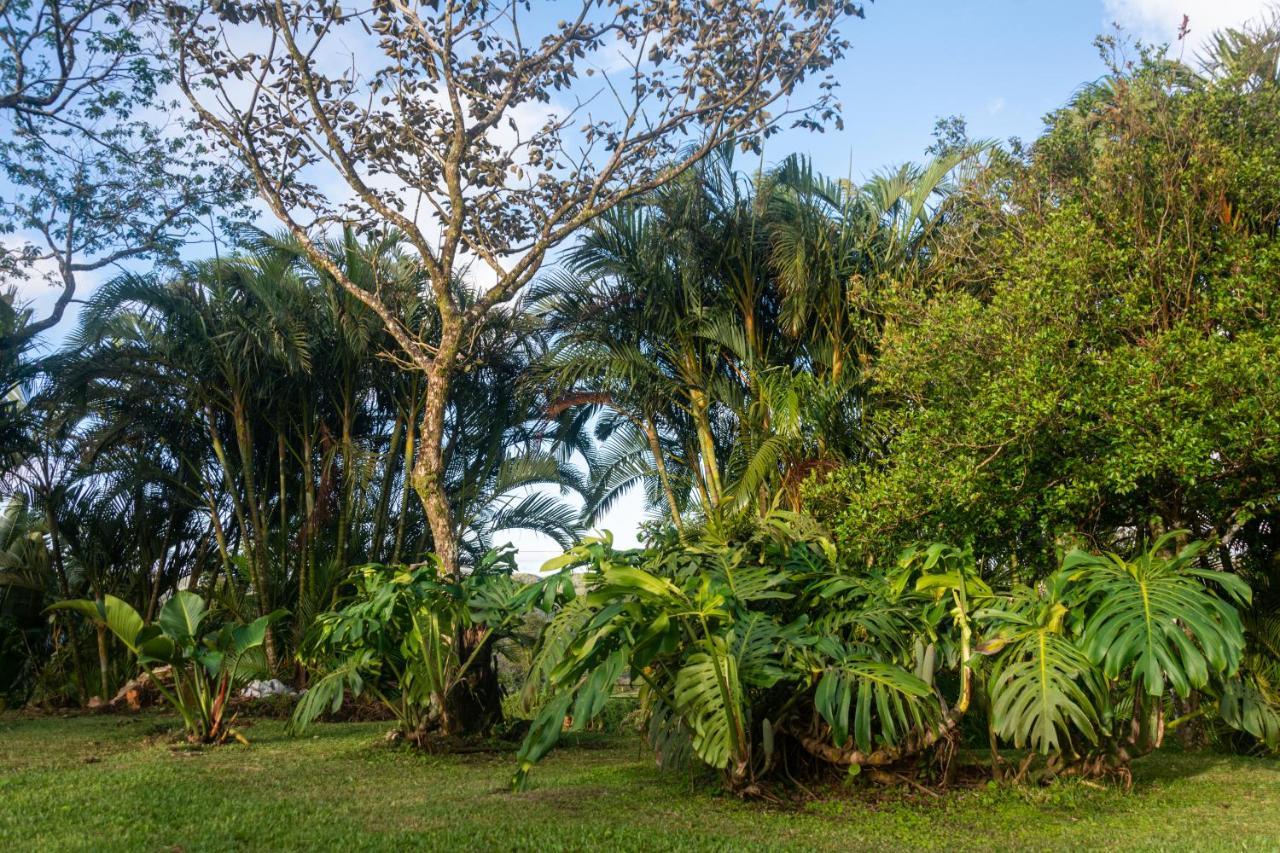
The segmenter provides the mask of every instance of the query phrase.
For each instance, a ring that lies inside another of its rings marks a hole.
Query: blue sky
[[[1102,3],[1031,0],[972,0],[958,3],[941,0],[883,0],[868,6],[865,20],[853,22],[846,28],[854,46],[839,72],[845,127],[822,134],[790,133],[772,139],[765,158],[773,160],[794,150],[808,150],[821,170],[832,175],[862,177],[883,167],[921,157],[937,118],[959,113],[967,119],[972,137],[1004,139],[1012,135],[1034,137],[1044,114],[1061,103],[1080,83],[1097,77],[1102,70],[1092,40],[1105,26]]]
[[[1077,87],[1104,74],[1093,39],[1120,23],[1131,33],[1154,43],[1172,42],[1183,13],[1190,17],[1191,29],[1186,57],[1194,56],[1197,42],[1218,27],[1236,25],[1265,11],[1263,0],[926,0],[881,0],[867,4],[865,20],[851,22],[846,30],[854,46],[839,70],[846,129],[823,134],[791,133],[772,140],[765,159],[774,160],[794,150],[809,150],[821,170],[832,175],[861,177],[886,166],[921,156],[937,118],[959,113],[967,119],[971,137],[1003,140],[1014,134],[1030,140],[1039,132],[1043,115],[1064,102]]]

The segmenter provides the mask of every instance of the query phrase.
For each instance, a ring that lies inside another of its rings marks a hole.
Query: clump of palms
[[[642,487],[649,504],[679,529],[686,515],[716,516],[750,507],[763,516],[773,505],[801,509],[801,487],[807,476],[874,454],[881,444],[867,427],[868,363],[878,335],[877,294],[889,277],[909,276],[932,260],[930,249],[945,221],[955,176],[982,149],[962,146],[922,167],[908,166],[859,187],[821,177],[804,158],[792,157],[752,181],[736,169],[730,149],[722,150],[675,183],[599,220],[565,256],[565,271],[546,278],[530,297],[552,336],[549,352],[538,368],[557,413],[595,427],[600,446],[588,452],[592,481],[587,520],[600,516],[627,488]]]

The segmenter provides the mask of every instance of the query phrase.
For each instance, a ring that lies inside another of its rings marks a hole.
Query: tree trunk
[[[441,563],[444,573],[455,578],[459,576],[458,534],[455,528],[453,511],[445,488],[443,450],[444,421],[452,379],[452,364],[457,352],[457,343],[447,346],[443,335],[436,361],[427,377],[426,393],[413,476],[415,489],[421,502],[431,531],[434,551]]]
[[[373,562],[384,562],[386,553],[385,543],[390,493],[393,487],[393,480],[403,429],[403,417],[401,412],[397,410],[386,453],[382,455],[383,463],[383,473],[379,492],[375,507],[373,535],[368,556]]]
[[[100,685],[102,702],[110,701],[108,666],[109,659],[108,655],[107,632],[106,626],[99,621],[95,626],[97,634],[97,645],[100,673]]]
[[[652,418],[645,415],[644,426],[646,435],[657,472],[667,500],[671,517],[677,531],[683,533],[683,527],[678,505],[670,480],[656,426]]]
[[[55,514],[49,505],[50,497],[46,492],[45,497],[45,514],[50,536],[50,542],[53,553],[53,560],[59,583],[60,591],[64,600],[69,600],[71,596],[66,570],[63,561],[59,529]],[[71,648],[72,663],[81,703],[87,701],[88,692],[81,660],[79,647],[75,631],[75,625],[69,613],[64,612],[61,614]]]
[[[443,574],[460,579],[459,534],[445,485],[444,434],[446,412],[461,333],[457,321],[446,317],[442,322],[442,333],[435,360],[427,373],[425,397],[413,475],[415,489],[423,506],[432,535],[433,549],[439,560]],[[459,662],[467,660],[476,648],[480,649],[463,680],[447,696],[443,713],[446,732],[450,734],[473,734],[486,732],[502,719],[501,694],[492,644],[485,629],[475,627],[461,630],[454,640]]]
[[[708,415],[709,403],[704,392],[695,390],[692,394],[691,403],[691,412],[697,434],[699,453],[710,504],[707,508],[709,512],[719,508],[722,497],[722,488],[713,433]]]
[[[250,554],[250,565],[255,567],[255,590],[257,594],[259,615],[265,616],[272,611],[266,554],[267,525],[263,517],[263,507],[260,501],[253,467],[254,463],[253,444],[246,411],[238,397],[233,408],[233,423],[241,465],[240,469],[241,479],[245,492],[245,503],[248,510],[252,537],[248,543]],[[264,649],[268,670],[275,672],[278,659],[277,649],[273,630],[269,625],[265,632]]]
[[[502,694],[490,631],[482,627],[471,627],[460,633],[459,659],[465,661],[479,645],[481,649],[463,679],[450,692],[446,698],[442,722],[445,735],[472,735],[485,734],[502,721]]]

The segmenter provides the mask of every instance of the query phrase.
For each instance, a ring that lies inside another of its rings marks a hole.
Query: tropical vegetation
[[[1109,73],[1075,92],[1031,143],[970,140],[961,119],[942,120],[922,162],[891,167],[860,183],[821,175],[803,155],[746,162],[778,128],[771,105],[822,74],[847,47],[836,26],[856,4],[594,2],[533,45],[520,36],[516,4],[378,6],[349,17],[323,3],[129,10],[131,26],[169,41],[176,55],[132,64],[139,41],[100,42],[79,19],[22,18],[119,55],[86,89],[113,107],[61,104],[73,116],[120,120],[119,142],[165,147],[131,111],[172,83],[193,113],[192,137],[170,150],[216,169],[178,200],[150,243],[123,235],[125,269],[94,290],[57,346],[40,344],[98,255],[113,252],[102,212],[85,243],[61,249],[62,295],[55,316],[39,318],[9,289],[0,311],[0,698],[28,709],[111,707],[121,686],[152,688],[181,720],[184,739],[228,762],[248,740],[238,716],[281,711],[255,703],[249,682],[278,684],[289,721],[269,749],[308,755],[326,720],[371,713],[392,721],[393,740],[435,752],[507,749],[514,789],[537,788],[558,744],[638,732],[661,768],[681,767],[740,797],[777,799],[871,782],[929,793],[982,779],[996,786],[1133,784],[1163,745],[1262,757],[1280,747],[1280,22],[1218,35],[1198,64],[1110,37],[1098,40]],[[588,73],[583,58],[614,37],[636,57],[634,84],[658,105],[574,128],[553,122],[515,143],[494,129]],[[311,59],[331,39],[363,39],[382,69],[369,80]],[[600,523],[631,492],[649,511],[639,548],[618,548]],[[519,573],[510,531],[539,533],[557,553],[534,578]],[[175,232],[218,202],[212,252],[176,253]],[[809,130],[837,117],[829,81],[790,115]],[[281,225],[278,233],[246,223],[240,200],[251,183]],[[241,56],[234,35],[251,25],[270,32],[274,54]],[[770,60],[747,74],[731,40],[750,38]],[[417,214],[379,182],[390,175],[419,194]],[[0,263],[0,276],[27,274],[41,259],[30,253]],[[273,95],[240,100],[220,88],[232,77]],[[311,182],[314,168],[352,192],[340,202]],[[563,153],[600,144],[614,153],[604,163]]]

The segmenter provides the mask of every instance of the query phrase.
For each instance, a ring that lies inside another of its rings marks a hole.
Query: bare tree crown
[[[460,311],[447,284],[461,262],[480,261],[494,280],[460,318],[466,326],[527,283],[551,248],[586,221],[620,202],[667,181],[728,137],[754,144],[786,122],[813,128],[839,118],[829,69],[848,47],[837,28],[843,18],[863,12],[858,4],[804,0],[720,0],[713,2],[586,0],[570,3],[532,3],[527,0],[376,0],[371,6],[347,9],[323,0],[232,2],[170,8],[181,82],[208,126],[248,164],[268,205],[300,237],[337,222],[402,231],[422,258],[442,312]],[[403,327],[393,331],[414,357],[429,356]],[[807,82],[802,104],[793,103]]]

